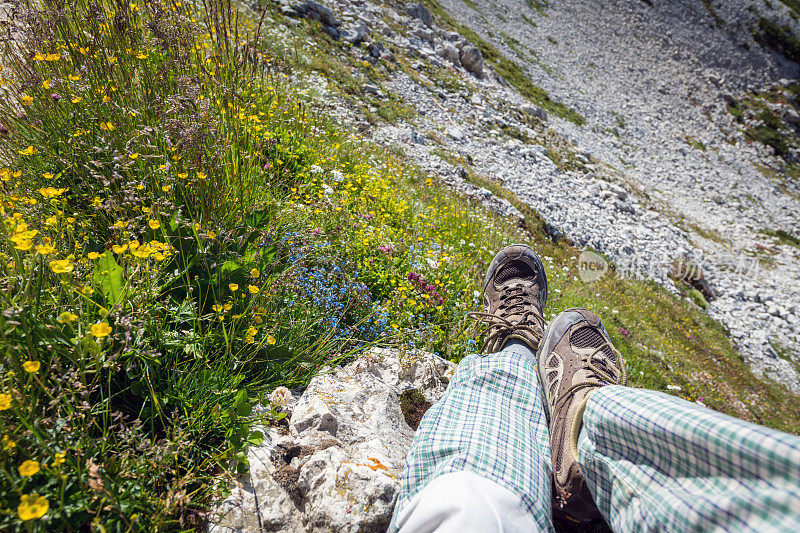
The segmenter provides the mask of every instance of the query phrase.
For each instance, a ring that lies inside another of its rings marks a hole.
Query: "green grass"
[[[781,122],[773,112],[765,108],[758,116],[762,120],[762,124],[748,129],[745,133],[752,140],[772,147],[779,156],[788,153],[789,145],[785,135],[781,130]]]
[[[800,239],[789,233],[781,229],[777,230],[765,230],[764,233],[771,236],[776,237],[783,244],[789,245],[791,246],[800,247]]]
[[[760,17],[757,25],[753,31],[754,38],[761,44],[784,56],[788,59],[795,62],[800,61],[800,40],[793,33],[789,26],[780,26],[773,21],[764,17]]]
[[[0,462],[0,530],[200,530],[212,502],[226,494],[234,473],[247,471],[246,449],[263,438],[251,425],[276,423],[281,416],[269,397],[276,386],[303,388],[321,366],[341,364],[371,345],[428,350],[457,362],[481,343],[481,331],[464,316],[481,305],[476,292],[495,251],[512,242],[529,242],[545,259],[552,290],[546,317],[572,305],[585,305],[599,312],[627,360],[632,384],[664,391],[678,383],[685,397],[738,416],[784,430],[800,432],[800,413],[784,410],[799,400],[780,386],[754,378],[718,323],[653,284],[622,279],[613,273],[589,285],[576,278],[577,247],[545,238],[544,220],[500,185],[469,170],[469,178],[512,202],[527,217],[523,226],[495,215],[407,163],[400,152],[370,145],[335,117],[327,116],[285,80],[300,69],[339,78],[341,96],[361,102],[358,79],[383,76],[389,65],[363,65],[303,48],[310,37],[317,51],[331,44],[310,25],[298,27],[286,43],[274,40],[266,28],[222,4],[103,4],[100,10],[85,0],[29,8],[39,30],[26,45],[32,54],[3,53],[3,84],[11,88],[0,101],[0,121],[10,134],[0,137],[0,289]],[[273,409],[260,419],[249,416],[256,401]]]

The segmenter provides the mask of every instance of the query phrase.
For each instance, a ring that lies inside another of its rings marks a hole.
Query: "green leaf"
[[[264,440],[264,434],[260,431],[253,431],[250,435],[247,441],[250,445],[256,446],[260,446]]]
[[[247,416],[250,414],[252,407],[249,401],[246,390],[240,390],[236,397],[235,406],[236,415],[237,414],[240,416]]]
[[[109,305],[115,305],[121,303],[126,296],[125,285],[123,277],[123,269],[116,261],[110,252],[105,252],[98,260],[97,264],[94,270],[93,277],[94,283],[99,286],[106,300]]]

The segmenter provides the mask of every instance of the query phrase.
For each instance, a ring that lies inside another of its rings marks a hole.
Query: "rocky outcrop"
[[[290,413],[288,427],[264,427],[265,442],[248,450],[250,473],[240,478],[232,493],[215,508],[209,531],[215,533],[277,531],[288,532],[318,530],[349,532],[384,531],[389,523],[399,489],[404,460],[414,434],[414,428],[426,407],[440,398],[455,370],[455,364],[425,352],[402,354],[392,350],[373,349],[341,369],[328,369],[313,379],[300,398],[285,408]]]

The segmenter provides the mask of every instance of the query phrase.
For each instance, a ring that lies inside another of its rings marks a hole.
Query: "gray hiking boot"
[[[542,312],[546,302],[548,291],[546,275],[541,260],[531,248],[525,245],[510,245],[498,252],[489,267],[483,285],[484,313],[469,313],[468,316],[479,319],[487,324],[484,348],[485,353],[499,352],[510,339],[518,339],[528,345],[533,352],[537,351],[543,333],[544,323]]]
[[[549,421],[553,478],[553,518],[563,516],[572,521],[587,522],[599,519],[600,514],[587,487],[582,473],[577,463],[577,443],[585,402],[591,392],[602,386],[613,384],[626,385],[626,372],[622,357],[614,347],[598,316],[586,309],[574,308],[560,313],[548,326],[538,354],[537,370],[544,391],[546,411]]]

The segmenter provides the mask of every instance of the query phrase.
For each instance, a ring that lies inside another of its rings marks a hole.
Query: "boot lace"
[[[485,324],[485,339],[481,351],[485,351],[492,346],[499,348],[506,337],[513,333],[521,334],[532,341],[537,345],[542,339],[545,322],[536,305],[538,305],[536,294],[528,283],[516,282],[501,287],[500,304],[496,313],[476,312],[469,312],[467,316]]]

